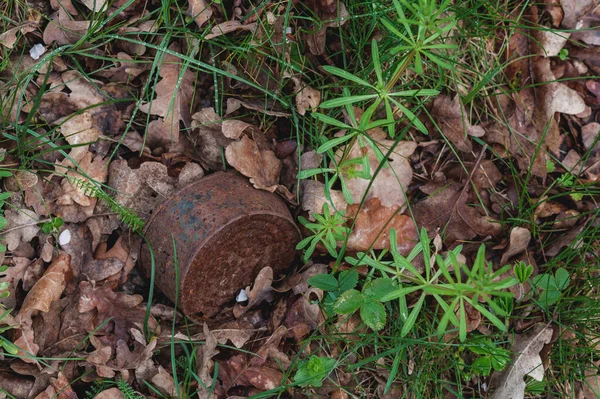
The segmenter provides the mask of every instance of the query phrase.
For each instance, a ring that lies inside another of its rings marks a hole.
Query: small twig
[[[0,231],[0,235],[2,235],[24,228],[29,227],[48,222],[52,221],[51,217],[50,219],[46,219],[40,220],[35,223],[28,224],[16,226],[6,230],[2,231]]]

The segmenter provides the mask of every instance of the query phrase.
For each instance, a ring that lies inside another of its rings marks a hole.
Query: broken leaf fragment
[[[507,398],[516,399],[523,399],[525,394],[526,383],[524,379],[526,375],[538,381],[542,381],[544,377],[544,368],[540,354],[543,347],[551,341],[553,330],[547,326],[536,326],[530,334],[515,335],[512,351],[514,355],[510,365],[492,380],[491,385],[497,387],[491,399],[503,399]]]

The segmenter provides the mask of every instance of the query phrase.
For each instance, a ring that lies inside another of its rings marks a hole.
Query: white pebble
[[[41,55],[42,55],[46,52],[46,48],[42,44],[38,43],[33,46],[30,50],[30,54],[31,58],[35,60],[39,59]]]
[[[236,302],[243,302],[248,300],[248,297],[246,293],[245,289],[241,289],[237,296],[236,297]]]
[[[71,233],[69,229],[65,229],[65,230],[61,232],[58,238],[58,241],[61,246],[64,246],[70,243],[71,239]]]

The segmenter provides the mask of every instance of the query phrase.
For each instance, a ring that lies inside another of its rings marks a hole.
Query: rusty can
[[[145,228],[145,235],[152,246],[155,258],[155,285],[170,299],[175,302],[177,294],[178,307],[187,315],[195,319],[206,319],[215,316],[229,303],[233,301],[238,291],[251,284],[262,267],[271,266],[276,277],[287,269],[295,255],[295,247],[300,238],[300,233],[285,203],[275,194],[253,188],[245,178],[234,173],[218,172],[187,186],[164,202],[155,212]],[[140,261],[148,276],[151,269],[151,260],[148,245],[143,245]],[[175,261],[173,242],[176,248],[179,285],[176,284]]]

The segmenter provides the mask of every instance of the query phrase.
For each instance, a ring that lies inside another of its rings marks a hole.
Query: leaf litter
[[[366,132],[371,140],[351,140],[346,147],[329,157],[290,133],[293,118],[319,113],[323,90],[307,71],[282,70],[262,53],[252,65],[210,54],[190,37],[177,38],[159,47],[151,35],[159,30],[156,20],[147,18],[144,1],[51,1],[42,20],[33,15],[0,33],[0,47],[28,50],[38,44],[47,51],[26,61],[40,72],[2,116],[16,124],[26,122],[31,111],[37,122],[31,141],[33,161],[27,164],[12,155],[1,161],[18,170],[3,179],[3,187],[10,195],[2,241],[6,248],[0,280],[10,295],[1,301],[13,314],[0,322],[10,327],[20,360],[1,359],[0,385],[15,397],[81,397],[81,383],[102,379],[121,380],[150,396],[146,382],[168,398],[179,392],[172,363],[162,355],[174,339],[195,343],[196,388],[197,397],[242,397],[283,386],[294,357],[334,356],[313,345],[301,346],[313,332],[342,333],[351,341],[365,331],[358,317],[340,318],[335,326],[328,325],[319,303],[328,294],[307,284],[309,276],[327,273],[329,265],[317,263],[283,281],[274,281],[272,269],[264,268],[246,289],[247,300],[224,309],[231,320],[215,326],[208,323],[186,326],[170,302],[147,305],[149,282],[136,265],[140,240],[122,214],[131,211],[143,225],[166,198],[213,171],[230,168],[247,177],[256,189],[277,193],[295,212],[313,220],[326,206],[342,213],[350,233],[335,244],[349,253],[390,250],[390,229],[395,228],[398,251],[407,255],[418,241],[417,229],[424,227],[449,250],[462,243],[470,260],[475,242],[495,244],[491,260],[495,266],[526,260],[541,275],[543,263],[574,242],[588,224],[598,225],[589,216],[595,199],[570,193],[565,201],[554,198],[576,182],[597,184],[600,174],[600,149],[596,111],[600,101],[598,82],[586,78],[600,71],[597,2],[589,0],[530,6],[507,43],[505,75],[512,89],[497,93],[489,112],[502,118],[482,118],[460,92],[436,95],[424,106],[431,115],[429,138],[410,128],[402,140],[391,139],[385,128],[373,127]],[[256,47],[271,28],[273,44],[304,42],[306,58],[327,64],[333,62],[327,54],[340,46],[333,31],[349,25],[350,7],[341,2],[315,0],[307,3],[317,19],[283,30],[284,8],[267,2],[264,9],[249,9],[244,2],[234,2],[229,17],[215,4],[199,0],[188,0],[187,16],[211,43],[248,36]],[[532,333],[522,334],[523,324],[508,322],[515,331],[511,364],[488,379],[480,379],[493,389],[490,397],[525,397],[527,376],[541,382],[549,366],[543,349],[553,345],[553,328],[533,322]],[[528,184],[533,224],[508,228],[504,220],[519,218],[517,184],[506,165],[513,158],[521,175],[534,175]],[[116,15],[120,37],[110,46],[94,48],[84,40],[103,11]],[[352,158],[366,160],[340,172],[343,183],[330,188],[320,176],[296,182],[297,172],[322,167],[332,168]],[[353,386],[342,366],[315,393],[344,398]],[[491,331],[478,310],[466,306],[467,332],[486,335]],[[232,75],[215,86],[211,68],[197,68],[196,58],[205,63],[220,62]],[[58,47],[77,44],[91,57],[76,61],[66,54],[45,55]],[[590,374],[578,390],[585,399],[596,392],[598,376]],[[402,384],[387,386],[378,374],[363,372],[378,383],[377,392],[403,392]],[[287,100],[287,106],[264,100],[258,85]],[[122,398],[122,391],[113,387],[97,391],[96,398]],[[535,24],[549,16],[551,24],[571,31],[535,30]],[[360,122],[363,110],[347,107],[344,123]],[[283,46],[273,52],[290,63],[292,52]],[[3,75],[0,88],[3,95],[15,87]],[[341,139],[351,132],[339,129],[330,136]],[[317,247],[317,257],[325,262],[326,248]],[[539,242],[552,242],[542,254],[537,247]],[[59,218],[64,227],[43,227]]]

